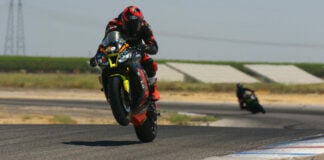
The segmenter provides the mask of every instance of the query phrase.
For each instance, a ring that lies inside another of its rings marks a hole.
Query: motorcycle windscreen
[[[122,37],[120,33],[121,32],[115,31],[108,33],[107,35],[102,42],[102,45],[107,47],[108,46],[116,45],[117,44],[121,44],[125,42],[125,41]],[[118,47],[117,49],[119,49]]]

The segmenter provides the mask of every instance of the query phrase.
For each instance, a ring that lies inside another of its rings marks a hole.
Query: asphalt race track
[[[137,139],[132,126],[125,127],[114,125],[0,125],[0,159],[9,160],[23,160],[27,159],[40,160],[60,160],[64,159],[75,160],[87,160],[91,159],[106,160],[125,160],[129,159],[152,160],[173,160],[177,159],[184,160],[197,160],[217,156],[222,156],[248,150],[254,149],[265,145],[292,140],[299,138],[315,135],[324,134],[324,123],[323,119],[324,111],[324,107],[316,106],[264,106],[268,113],[264,115],[262,114],[253,115],[239,110],[237,106],[233,104],[196,104],[174,103],[160,103],[160,109],[215,115],[223,119],[209,127],[197,126],[159,126],[158,131],[158,136],[153,143],[140,143]],[[89,101],[66,101],[44,100],[10,99],[0,99],[0,105],[5,106],[41,106],[45,105],[49,106],[82,107],[90,108],[95,107],[108,108],[105,102]]]

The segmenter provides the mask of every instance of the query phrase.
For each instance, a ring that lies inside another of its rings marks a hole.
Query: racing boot
[[[158,92],[157,85],[157,78],[155,77],[151,77],[153,78],[148,78],[149,84],[151,88],[150,90],[151,92],[152,100],[154,101],[158,101],[160,98],[160,93]]]

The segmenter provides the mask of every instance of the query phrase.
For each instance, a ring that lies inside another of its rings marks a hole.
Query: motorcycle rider
[[[246,107],[244,103],[243,96],[246,91],[250,91],[250,92],[254,93],[254,90],[244,87],[243,84],[239,83],[237,83],[236,86],[236,95],[238,99],[240,108],[243,109],[247,108]]]
[[[115,31],[119,31],[123,36],[129,45],[137,47],[143,52],[142,55],[141,63],[148,76],[148,82],[152,89],[152,101],[156,101],[160,99],[160,95],[157,89],[157,80],[156,73],[158,68],[157,63],[148,55],[153,55],[157,54],[158,50],[158,46],[150,26],[146,20],[145,21],[141,10],[137,6],[133,5],[125,8],[119,16],[109,21],[106,27],[104,39],[109,32]],[[104,44],[100,44],[97,51],[96,55],[99,53],[106,53]],[[90,59],[90,65],[94,67],[97,65],[95,56]]]

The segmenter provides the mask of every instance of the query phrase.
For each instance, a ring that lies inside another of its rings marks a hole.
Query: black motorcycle
[[[254,92],[247,90],[246,90],[243,95],[243,109],[245,109],[250,112],[254,114],[259,113],[257,112],[262,112],[264,114],[266,113],[265,109],[263,107],[259,102],[257,97]]]
[[[120,32],[114,31],[109,33],[102,43],[105,48],[106,53],[96,54],[96,60],[102,71],[100,80],[108,103],[110,104],[112,112],[116,121],[122,126],[126,126],[132,123],[135,129],[136,134],[139,140],[143,142],[150,142],[154,140],[157,134],[157,114],[155,102],[151,100],[150,89],[153,88],[149,86],[146,73],[141,64],[142,52],[138,47],[132,47],[125,41]]]

